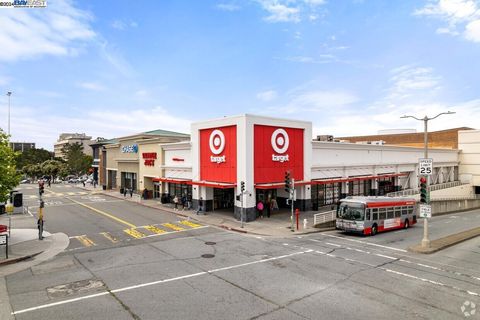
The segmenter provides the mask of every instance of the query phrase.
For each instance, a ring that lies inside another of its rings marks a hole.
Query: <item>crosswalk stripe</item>
[[[179,225],[180,224],[191,227],[192,228],[197,228],[202,226],[199,224],[197,224],[187,220],[182,220],[184,221],[179,221]]]
[[[164,226],[168,228],[172,229],[176,231],[180,231],[185,230],[185,229],[179,226],[175,225],[171,223],[165,223],[161,225]]]
[[[85,235],[81,235],[83,236],[76,236],[75,238],[81,242],[85,247],[88,247],[95,246],[95,243],[91,240]]]
[[[133,228],[131,229],[125,229],[124,232],[133,237],[138,239],[146,237],[146,235],[144,233],[140,232]]]
[[[166,231],[159,228],[155,226],[151,225],[147,226],[144,227],[144,228],[154,233],[159,234],[166,233]]]
[[[113,243],[119,242],[118,241],[118,239],[113,236],[108,232],[102,232],[99,234],[103,234],[102,235]]]
[[[67,192],[68,195],[74,195],[77,193],[73,192]]]

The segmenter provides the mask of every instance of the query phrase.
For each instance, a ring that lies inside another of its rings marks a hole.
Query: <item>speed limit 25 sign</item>
[[[422,175],[431,175],[433,172],[433,159],[431,158],[420,158],[419,161],[419,174]]]

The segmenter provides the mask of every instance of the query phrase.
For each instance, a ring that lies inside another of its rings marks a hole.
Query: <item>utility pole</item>
[[[10,137],[10,99],[12,92],[10,91],[8,91],[6,95],[8,96],[8,134]]]
[[[418,118],[414,116],[406,115],[399,118],[412,118],[416,120],[423,121],[424,123],[424,158],[427,159],[428,157],[428,121],[436,118],[444,114],[455,114],[456,112],[447,111],[449,112],[444,112],[440,113],[433,117],[429,117],[425,115],[423,118]],[[422,248],[430,248],[430,242],[428,234],[428,219],[424,217],[424,229],[423,238],[421,244]],[[429,180],[428,175],[422,175],[426,181],[426,187],[428,191],[429,189]],[[430,200],[430,196],[428,195],[426,198],[426,204],[429,204]]]

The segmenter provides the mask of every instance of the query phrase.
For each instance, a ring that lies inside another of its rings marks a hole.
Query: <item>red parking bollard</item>
[[[299,214],[299,209],[296,209],[295,212],[296,217],[296,221],[297,231],[299,230],[299,216],[300,212]]]

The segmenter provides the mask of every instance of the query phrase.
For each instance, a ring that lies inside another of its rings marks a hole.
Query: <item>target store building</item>
[[[153,179],[161,192],[180,196],[186,194],[192,201],[193,207],[197,209],[200,199],[206,211],[230,211],[239,220],[242,203],[239,196],[241,184],[244,182],[246,194],[243,198],[243,206],[246,210],[247,221],[256,220],[256,203],[274,198],[279,208],[287,208],[286,200],[289,194],[285,191],[285,174],[288,170],[295,183],[296,196],[295,207],[301,210],[316,210],[321,206],[335,203],[342,197],[349,195],[374,195],[417,187],[418,181],[417,170],[418,160],[423,154],[423,148],[366,145],[312,141],[312,122],[275,118],[247,114],[193,123],[191,127],[191,141],[160,144],[164,156],[161,178]],[[436,149],[429,153],[435,160],[435,172],[438,183],[454,181],[458,174],[458,150]]]

